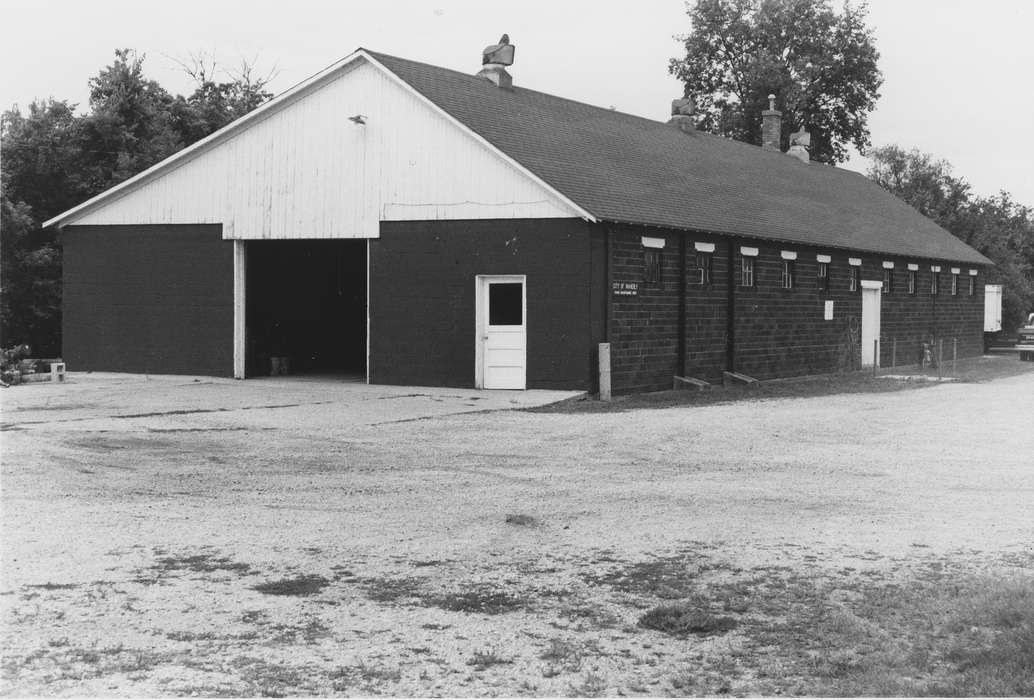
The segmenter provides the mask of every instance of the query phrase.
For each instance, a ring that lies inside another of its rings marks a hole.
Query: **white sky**
[[[517,48],[513,73],[515,84],[655,119],[668,119],[670,100],[681,95],[681,87],[667,72],[668,59],[681,54],[681,45],[672,37],[690,30],[682,0],[512,0],[507,5],[497,0],[375,0],[340,2],[305,0],[179,0],[172,2],[129,0],[0,0],[0,109],[46,96],[86,103],[88,79],[111,61],[115,47],[130,47],[147,54],[146,72],[173,92],[189,93],[191,84],[172,59],[203,50],[229,66],[243,57],[254,59],[260,69],[279,68],[272,91],[279,92],[361,47],[473,73],[480,68],[481,49],[507,31]],[[1007,189],[1021,202],[1034,204],[1034,0],[870,0],[869,24],[874,27],[885,80],[878,105],[869,122],[873,143],[915,147],[951,162],[980,195]],[[865,160],[857,157],[845,167],[864,171]]]

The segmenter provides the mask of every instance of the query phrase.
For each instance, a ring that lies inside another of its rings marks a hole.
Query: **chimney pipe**
[[[769,101],[769,109],[762,112],[763,123],[762,124],[762,149],[777,152],[781,150],[781,119],[782,115],[781,111],[775,109],[775,95],[771,93],[768,97]]]

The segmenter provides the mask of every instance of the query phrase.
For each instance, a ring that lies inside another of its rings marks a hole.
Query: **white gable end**
[[[361,58],[342,68],[340,74],[209,147],[184,158],[173,166],[78,214],[72,214],[60,223],[84,225],[222,223],[224,238],[254,239],[325,238],[377,238],[381,220],[540,218],[570,218],[583,213],[380,68]],[[356,124],[348,118],[362,114],[366,124]]]

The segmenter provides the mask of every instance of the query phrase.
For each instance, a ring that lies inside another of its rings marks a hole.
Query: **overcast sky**
[[[165,3],[140,0],[0,0],[0,108],[46,96],[86,103],[88,79],[112,59],[115,47],[130,47],[147,54],[146,72],[174,92],[189,93],[192,84],[173,61],[203,50],[229,67],[245,57],[263,70],[278,69],[271,87],[278,93],[360,47],[474,73],[480,68],[481,49],[507,31],[517,48],[513,73],[515,84],[655,119],[668,119],[670,100],[681,95],[681,86],[666,72],[669,58],[681,55],[681,45],[672,37],[690,30],[682,0],[615,2],[604,0],[481,0],[384,0],[320,2],[309,0],[179,0]],[[915,147],[951,162],[980,195],[1007,190],[1023,203],[1034,203],[1034,0],[870,0],[869,24],[874,27],[884,81],[878,106],[869,121],[873,144]],[[846,167],[864,171],[865,161],[856,157]]]

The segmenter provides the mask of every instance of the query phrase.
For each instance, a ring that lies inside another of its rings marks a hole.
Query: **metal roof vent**
[[[671,117],[667,123],[676,126],[681,130],[688,133],[693,133],[696,131],[695,112],[696,107],[694,99],[691,96],[679,99],[673,100],[671,104]]]
[[[514,60],[515,46],[509,43],[508,34],[503,34],[498,43],[487,47],[483,51],[482,62],[483,66],[477,75],[488,79],[501,88],[512,89],[512,77],[504,68],[513,64]]]

